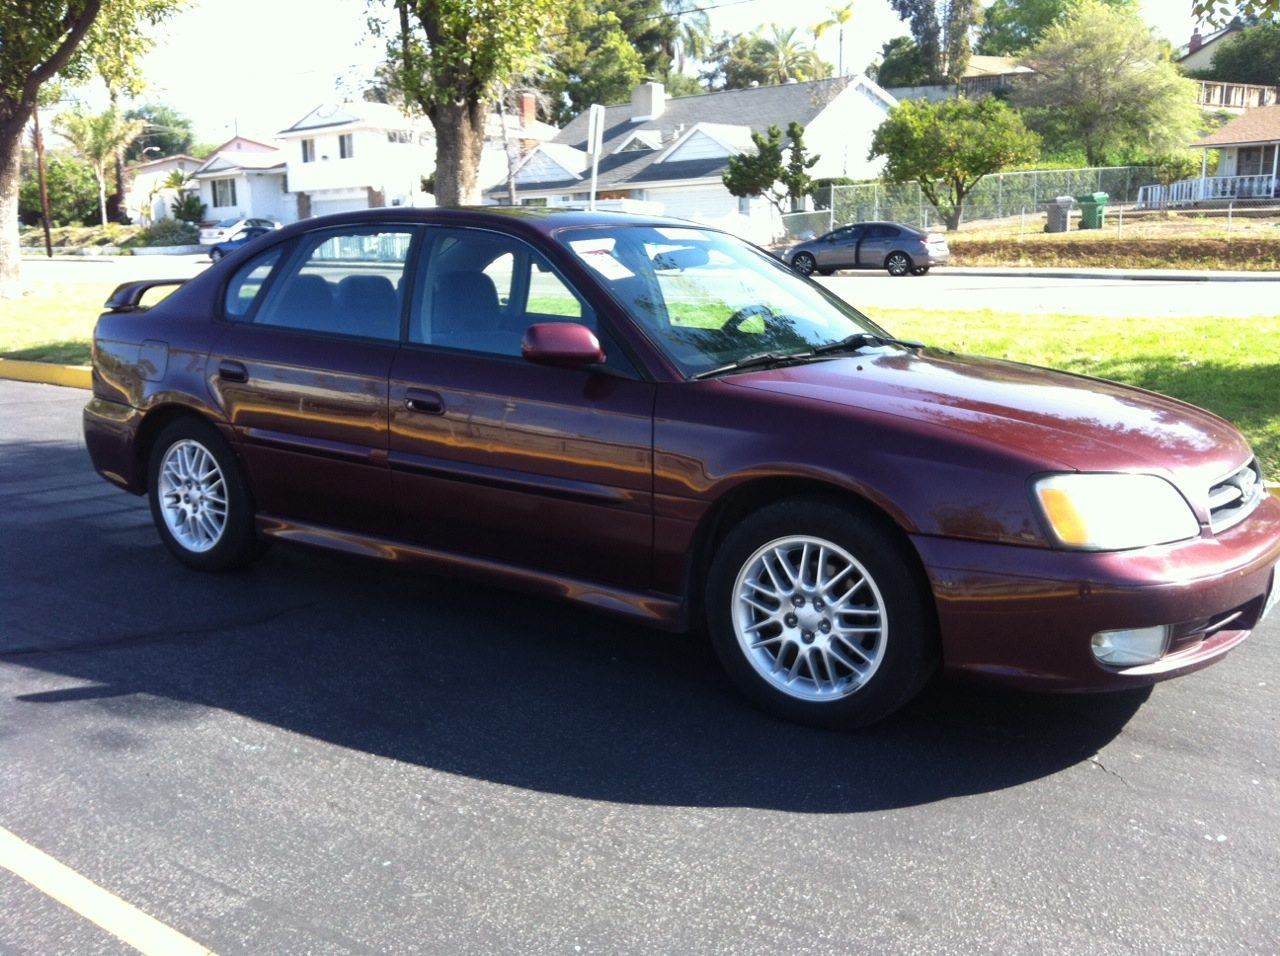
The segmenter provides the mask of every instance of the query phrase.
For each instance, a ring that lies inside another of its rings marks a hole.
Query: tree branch
[[[34,99],[41,85],[51,78],[65,66],[95,21],[100,11],[103,0],[86,0],[84,8],[78,16],[73,17],[68,9],[68,23],[63,27],[69,31],[59,46],[50,57],[31,72],[23,86],[22,98],[23,102]]]

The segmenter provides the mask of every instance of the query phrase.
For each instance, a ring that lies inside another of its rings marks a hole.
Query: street
[[[184,569],[162,549],[144,504],[93,475],[79,437],[84,391],[0,381],[0,826],[180,933],[219,953],[842,952],[1270,952],[1280,948],[1280,614],[1217,667],[1137,694],[1045,697],[941,686],[887,724],[851,736],[804,729],[761,716],[732,692],[702,639],[648,631],[564,605],[279,545],[248,572],[206,576]],[[44,954],[128,952],[104,931],[0,868],[0,952]]]

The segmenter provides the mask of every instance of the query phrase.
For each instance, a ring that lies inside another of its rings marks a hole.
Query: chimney
[[[664,87],[661,83],[653,82],[646,82],[633,89],[631,96],[631,111],[630,118],[632,122],[656,119],[664,113],[666,96]]]
[[[1188,50],[1188,53],[1194,53],[1202,48],[1203,40],[1198,27],[1196,27],[1190,39]]]
[[[537,104],[536,95],[531,92],[521,92],[519,103],[519,117],[522,130],[532,126],[537,120]]]

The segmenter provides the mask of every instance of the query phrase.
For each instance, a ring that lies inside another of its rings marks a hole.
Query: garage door
[[[313,197],[311,205],[311,213],[313,217],[365,209],[369,207],[367,197],[336,199],[317,199]]]
[[[710,222],[737,213],[738,201],[725,188],[718,186],[708,186],[649,191],[649,198],[663,202],[665,215],[676,218]]]

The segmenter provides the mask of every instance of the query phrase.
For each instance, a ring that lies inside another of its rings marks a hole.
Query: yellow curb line
[[[4,829],[0,827],[0,867],[10,871],[49,897],[110,933],[147,956],[213,956],[212,951],[150,916]]]
[[[91,366],[64,365],[0,358],[0,379],[6,379],[88,389],[92,387]]]
[[[1266,486],[1271,495],[1280,500],[1280,483],[1276,484],[1270,484]]]

